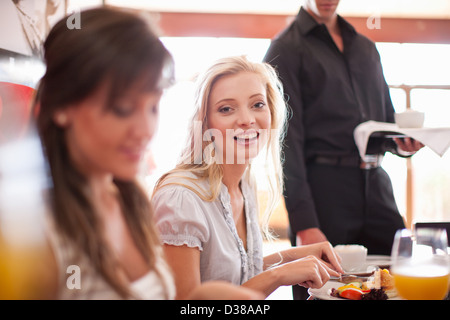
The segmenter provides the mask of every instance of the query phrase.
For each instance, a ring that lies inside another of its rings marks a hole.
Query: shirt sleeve
[[[197,247],[201,252],[203,249],[203,243],[209,241],[210,233],[207,221],[204,214],[203,201],[193,192],[182,186],[167,186],[160,189],[154,194],[152,201],[153,202],[155,223],[160,234],[160,238],[163,244],[178,246],[186,245],[193,248]]]
[[[303,118],[302,87],[299,80],[300,76],[301,60],[301,53],[293,47],[287,45],[279,40],[273,40],[264,58],[264,60],[274,66],[277,71],[284,88],[285,98],[290,109],[291,113],[288,126],[284,149],[284,178],[285,187],[284,194],[285,202],[288,213],[291,231],[294,233],[307,228],[319,227],[315,206],[307,179],[306,172],[306,162],[304,150],[305,135],[304,131]]]

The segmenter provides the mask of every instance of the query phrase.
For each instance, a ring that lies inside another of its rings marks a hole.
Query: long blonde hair
[[[175,168],[163,175],[156,183],[153,194],[162,187],[173,184],[181,185],[190,189],[205,201],[214,201],[219,194],[223,175],[222,165],[210,159],[211,155],[204,152],[211,141],[202,140],[203,135],[208,128],[207,123],[208,101],[214,84],[221,78],[228,75],[233,75],[243,72],[250,72],[259,75],[266,88],[266,93],[272,121],[266,151],[265,169],[269,188],[269,197],[261,226],[265,235],[270,236],[268,225],[270,216],[281,198],[283,187],[282,164],[282,144],[286,130],[287,107],[283,98],[283,87],[273,67],[266,63],[252,62],[244,56],[235,56],[219,59],[197,78],[195,97],[195,111],[193,115],[186,145]],[[250,164],[243,178],[250,184],[254,184],[252,177]],[[204,190],[195,180],[209,180],[210,190]],[[178,173],[188,171],[194,174],[196,178],[186,177]],[[195,133],[201,123],[201,149],[199,146],[199,135]],[[171,182],[177,178],[182,178],[191,182],[184,184],[179,181]]]

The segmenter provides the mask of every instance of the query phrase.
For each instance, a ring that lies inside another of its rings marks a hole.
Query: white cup
[[[338,245],[334,247],[335,251],[341,258],[341,265],[345,272],[354,272],[365,271],[365,267],[367,255],[367,248],[361,245],[350,244],[348,245]]]
[[[414,110],[409,109],[405,111],[400,113],[395,113],[394,115],[396,124],[397,124],[399,128],[419,128],[423,127],[424,121],[424,116],[425,116],[423,112],[416,111]]]

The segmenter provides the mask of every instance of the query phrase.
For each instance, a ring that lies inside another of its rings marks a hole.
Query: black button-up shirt
[[[285,143],[285,200],[290,219],[292,232],[318,226],[314,205],[306,176],[306,163],[316,156],[359,156],[353,135],[354,127],[367,120],[394,122],[394,110],[387,85],[383,73],[379,54],[374,43],[356,31],[349,23],[338,15],[338,21],[344,44],[343,53],[338,49],[325,25],[316,22],[302,7],[294,22],[273,39],[264,59],[276,68],[284,87],[286,99],[292,111]],[[377,143],[369,148],[368,152],[382,154],[387,150],[391,151],[392,144]]]

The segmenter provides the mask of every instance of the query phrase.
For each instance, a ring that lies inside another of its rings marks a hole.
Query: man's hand
[[[410,138],[393,138],[394,142],[396,143],[399,150],[412,154],[416,153],[419,150],[425,146],[420,142],[414,139]]]
[[[296,244],[297,246],[311,244],[319,242],[328,241],[326,237],[321,231],[319,228],[311,228],[303,230],[297,232],[296,239]]]

